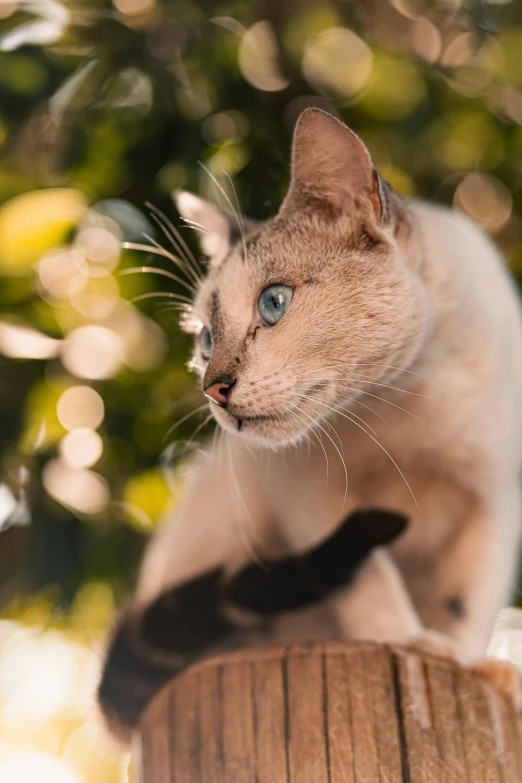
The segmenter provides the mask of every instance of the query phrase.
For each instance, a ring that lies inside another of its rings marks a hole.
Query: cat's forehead
[[[332,256],[332,248],[325,244],[324,237],[295,223],[274,219],[263,224],[235,243],[229,254],[215,271],[215,279],[218,284],[232,278],[251,278],[259,283],[292,282],[298,283],[301,279],[307,277],[310,269],[324,262],[325,257]]]

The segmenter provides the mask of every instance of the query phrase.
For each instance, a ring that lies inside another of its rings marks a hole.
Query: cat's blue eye
[[[213,350],[213,345],[211,333],[209,329],[205,325],[199,334],[198,339],[201,354],[203,359],[207,361],[211,358]]]
[[[265,325],[270,326],[277,324],[286,312],[293,296],[293,289],[289,286],[281,284],[276,284],[265,288],[261,293],[258,300],[258,311]]]

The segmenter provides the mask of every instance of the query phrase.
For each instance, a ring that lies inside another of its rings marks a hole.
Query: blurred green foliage
[[[360,2],[318,0],[198,2],[188,0],[91,0],[71,5],[53,0],[34,5],[14,0],[0,5],[0,478],[20,505],[13,518],[0,506],[0,597],[9,615],[24,597],[52,589],[53,616],[64,614],[87,584],[102,584],[119,598],[130,589],[145,537],[168,506],[181,495],[178,462],[203,413],[171,426],[203,401],[186,367],[191,342],[177,328],[177,311],[164,309],[169,298],[133,298],[161,292],[183,295],[184,287],[167,278],[150,274],[120,276],[121,271],[143,263],[176,272],[168,258],[120,248],[121,241],[150,243],[145,235],[173,250],[147,201],[178,223],[170,194],[180,187],[223,201],[201,161],[230,194],[229,174],[243,211],[259,219],[274,213],[288,183],[288,155],[293,124],[303,107],[316,104],[342,117],[367,143],[382,174],[403,194],[451,203],[469,213],[499,241],[516,275],[522,270],[522,59],[522,6],[514,2],[449,3],[408,0]],[[183,237],[198,256],[195,238],[182,227]],[[23,514],[25,501],[30,507],[31,526]]]

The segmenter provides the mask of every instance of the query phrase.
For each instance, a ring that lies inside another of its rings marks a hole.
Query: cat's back
[[[520,349],[522,357],[522,314],[520,296],[504,259],[493,242],[476,223],[459,211],[436,205],[415,201],[411,206],[420,232],[423,274],[426,284],[434,294],[437,306],[448,319],[456,322],[466,320],[468,328],[476,322],[485,325],[490,334],[503,341],[507,339]]]
[[[510,442],[522,459],[522,312],[519,292],[503,258],[491,239],[470,219],[458,211],[423,203],[413,203],[412,210],[421,239],[421,274],[434,308],[432,350],[427,350],[428,375],[438,367],[443,381],[460,389],[478,401],[476,406],[465,406],[465,410],[475,410],[482,423],[494,420],[496,434],[502,434]],[[455,401],[451,407],[461,408]]]

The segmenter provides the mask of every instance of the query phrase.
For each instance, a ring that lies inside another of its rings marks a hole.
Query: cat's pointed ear
[[[198,236],[202,251],[209,259],[212,266],[218,265],[227,255],[231,248],[240,238],[243,230],[247,233],[257,224],[253,220],[223,212],[209,202],[191,193],[184,191],[174,191],[173,196],[179,213],[195,230]]]
[[[383,183],[373,166],[370,154],[360,138],[335,117],[319,109],[309,108],[300,115],[295,129],[292,154],[292,176],[290,188],[285,201],[290,206],[296,202],[311,201],[317,205],[322,204],[332,213],[338,216],[365,202],[369,204],[378,220],[386,219],[387,212],[387,198]]]

